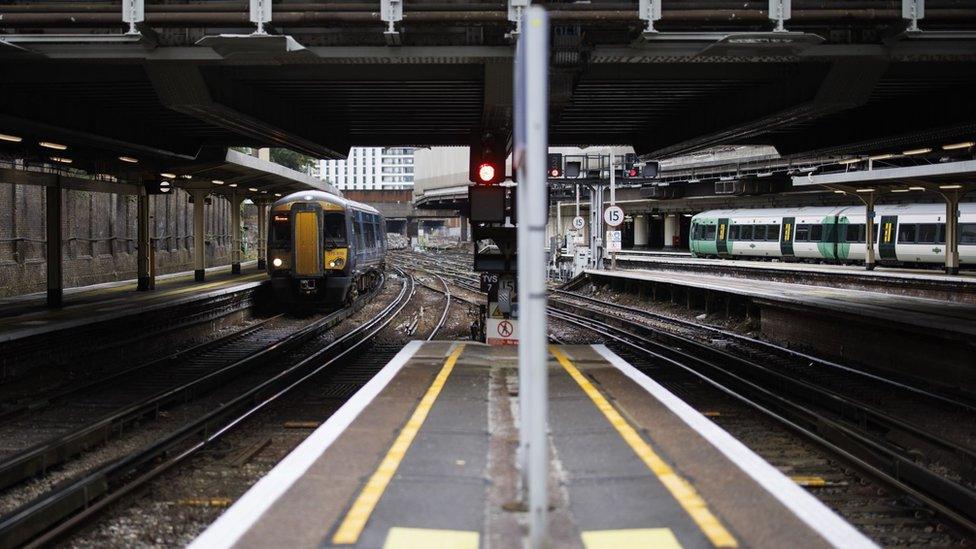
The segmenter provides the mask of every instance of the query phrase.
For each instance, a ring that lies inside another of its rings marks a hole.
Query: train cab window
[[[729,230],[729,238],[732,240],[740,240],[740,231],[741,225],[732,225]]]
[[[331,248],[346,246],[345,229],[345,214],[336,212],[334,213],[327,213],[324,217],[324,222],[323,233],[325,248]]]
[[[823,226],[819,224],[811,225],[810,230],[809,240],[812,241],[817,242],[821,241],[823,234]]]
[[[715,240],[716,236],[717,228],[716,230],[716,225],[706,225],[704,228],[703,240]]]
[[[270,231],[269,232],[271,248],[289,248],[291,240],[291,225],[290,216],[286,213],[276,213],[272,215]]]
[[[917,228],[917,224],[900,224],[898,230],[898,243],[914,243],[916,240]]]
[[[976,223],[962,223],[958,225],[959,229],[959,238],[958,243],[968,245],[976,245]]]
[[[933,223],[926,223],[924,224],[919,224],[918,226],[917,243],[936,243],[938,230],[938,225]]]

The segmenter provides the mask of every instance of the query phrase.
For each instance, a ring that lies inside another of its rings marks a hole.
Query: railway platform
[[[518,501],[520,472],[517,463],[517,353],[515,347],[490,347],[472,342],[410,342],[367,384],[194,541],[193,548],[289,546],[293,547],[521,547],[526,517]],[[871,542],[800,487],[687,404],[603,346],[552,346],[549,360],[550,500],[549,531],[553,547],[599,547],[872,546]]]
[[[267,278],[264,272],[255,269],[256,261],[242,264],[242,275],[230,274],[228,265],[207,269],[208,280],[204,283],[195,282],[193,271],[158,276],[155,291],[136,291],[135,279],[80,287],[65,290],[65,306],[53,309],[46,306],[46,294],[38,293],[0,299],[0,345],[15,340],[83,326],[94,323],[144,315],[156,310],[198,300],[204,300],[258,286]]]
[[[588,278],[620,288],[634,288],[648,299],[666,299],[711,312],[745,309],[747,316],[758,317],[763,334],[772,339],[787,342],[792,346],[809,347],[821,355],[851,363],[870,364],[874,368],[933,384],[976,391],[976,386],[970,381],[976,332],[976,303],[886,294],[881,292],[807,284],[754,279],[686,271],[620,269],[583,271]],[[925,372],[918,370],[918,364],[925,364]]]
[[[617,254],[618,267],[646,270],[726,275],[731,277],[776,282],[797,282],[821,286],[837,287],[952,301],[958,301],[976,304],[976,271],[963,271],[956,275],[948,275],[936,270],[915,269],[883,266],[871,271],[864,270],[864,266],[792,262],[725,259],[693,258],[689,253],[668,255],[631,250],[625,250]]]

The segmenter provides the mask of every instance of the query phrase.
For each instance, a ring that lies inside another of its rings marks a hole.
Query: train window
[[[976,223],[963,223],[958,225],[959,229],[959,244],[976,245]]]
[[[740,225],[732,225],[729,230],[729,238],[733,240],[740,240]]]
[[[323,233],[325,246],[328,248],[341,247],[346,244],[345,231],[345,215],[342,213],[335,212],[324,215],[324,222]]]
[[[806,224],[802,224],[796,226],[794,241],[799,242],[809,241],[810,229],[810,225]]]
[[[928,224],[919,224],[918,226],[917,243],[935,243],[937,239],[938,226],[933,223]]]
[[[747,241],[752,240],[753,237],[754,227],[753,225],[741,225],[740,228],[740,240]]]
[[[291,240],[291,227],[290,216],[286,213],[277,213],[272,215],[272,221],[270,229],[270,246],[273,248],[289,248]]]
[[[716,225],[706,225],[704,228],[703,240],[715,240],[717,230],[716,229]]]
[[[946,225],[943,223],[938,225],[937,243],[941,244],[945,244],[946,240],[945,239]]]
[[[898,230],[898,243],[913,243],[916,241],[917,225],[915,224],[900,224]]]
[[[368,218],[364,226],[365,238],[365,247],[368,249],[375,248],[375,227],[373,223],[372,224]]]
[[[766,241],[774,241],[774,242],[779,240],[780,226],[775,224],[771,224],[766,226]]]
[[[865,224],[851,224],[846,226],[846,235],[845,240],[848,242],[854,242],[856,243],[865,242]]]
[[[814,224],[810,226],[810,231],[809,240],[812,241],[817,242],[821,241],[823,234],[823,226],[819,224]]]

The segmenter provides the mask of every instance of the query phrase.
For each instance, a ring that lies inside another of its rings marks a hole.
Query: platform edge
[[[213,523],[188,545],[188,549],[211,549],[232,547],[288,489],[292,486],[331,445],[389,383],[425,342],[412,340],[400,350],[379,372],[309,436],[245,493]]]
[[[598,344],[591,347],[601,356],[654,397],[774,497],[810,528],[833,546],[849,548],[855,547],[874,548],[878,546],[829,508],[719,426],[707,418],[668,390],[624,360],[604,345]]]

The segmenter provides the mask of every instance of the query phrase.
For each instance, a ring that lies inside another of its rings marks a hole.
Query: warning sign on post
[[[616,230],[611,230],[606,232],[606,252],[620,252],[622,249],[622,231]]]
[[[517,320],[511,319],[500,319],[488,318],[486,326],[486,335],[487,343],[491,345],[518,345],[518,333]]]

